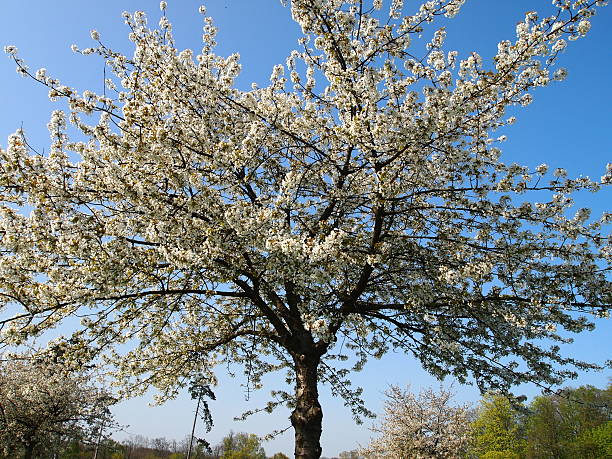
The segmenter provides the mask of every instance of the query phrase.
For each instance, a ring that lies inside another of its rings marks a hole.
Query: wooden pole
[[[188,451],[186,459],[190,459],[191,457],[192,448],[195,429],[197,420],[197,415],[198,417],[200,403],[202,395],[200,394],[198,400],[193,423],[190,439]]]

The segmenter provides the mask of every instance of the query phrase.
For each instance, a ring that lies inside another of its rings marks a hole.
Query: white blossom
[[[557,52],[562,50],[566,48],[567,44],[567,43],[564,39],[560,39],[556,41],[552,47],[552,51]]]
[[[35,75],[35,78],[39,80],[44,80],[46,76],[46,70],[45,68],[41,68],[39,69],[38,69]]]
[[[566,69],[561,68],[561,69],[556,70],[554,73],[553,78],[558,81],[562,81],[566,79],[568,73]]]
[[[526,106],[532,103],[533,99],[533,96],[530,94],[526,94],[522,96],[520,100],[520,104],[523,106]]]
[[[577,28],[579,33],[582,35],[585,35],[590,30],[591,26],[591,25],[590,21],[586,20],[581,20],[583,21],[580,21]]]

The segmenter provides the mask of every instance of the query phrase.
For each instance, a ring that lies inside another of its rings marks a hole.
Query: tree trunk
[[[28,442],[25,444],[24,459],[32,459],[33,457],[34,446],[35,446],[33,442]]]
[[[322,452],[320,441],[322,429],[322,420],[323,416],[321,406],[318,399],[317,372],[320,357],[302,354],[294,356],[296,379],[296,405],[290,417],[295,433],[295,459],[319,459]]]

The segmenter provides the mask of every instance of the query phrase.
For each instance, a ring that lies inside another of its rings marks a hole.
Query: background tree
[[[51,450],[45,450],[44,453],[40,453],[35,457],[38,459],[94,459],[95,455],[95,445],[91,444],[90,439],[84,439],[80,438],[62,442],[55,448]],[[105,438],[101,440],[98,450],[97,459],[140,459],[137,457],[130,457],[125,446],[118,442],[108,438]],[[11,457],[6,459],[12,459]]]
[[[221,457],[223,459],[266,459],[266,455],[259,439],[256,435],[252,434],[230,432],[222,441],[223,453]]]
[[[599,389],[592,386],[583,386],[576,388],[567,388],[556,394],[541,395],[531,403],[529,417],[527,423],[527,457],[541,458],[568,459],[578,457],[590,457],[594,452],[600,449],[597,442],[598,434],[589,432],[599,428],[596,432],[606,433],[605,423],[612,421],[612,385],[605,389]]]
[[[368,458],[406,458],[410,457],[427,458],[459,458],[466,453],[470,437],[470,424],[472,412],[468,405],[456,406],[452,403],[452,391],[441,388],[438,392],[428,387],[415,396],[408,388],[404,390],[392,385],[387,391],[383,419],[380,425],[372,429],[381,435],[375,439],[362,451]]]
[[[609,239],[603,228],[610,215],[592,221],[586,208],[569,217],[572,191],[595,190],[612,181],[612,166],[600,181],[569,178],[561,168],[549,175],[545,164],[535,170],[501,161],[499,130],[515,120],[506,114],[508,107],[530,104],[533,90],[565,75],[554,67],[559,52],[572,40],[585,36],[599,1],[558,1],[542,18],[532,11],[517,25],[516,38],[501,43],[490,65],[475,52],[462,59],[444,46],[445,30],[429,26],[441,16],[456,16],[464,0],[432,0],[405,15],[402,1],[394,0],[385,12],[380,0],[291,1],[291,10],[304,35],[284,66],[274,67],[269,86],[243,92],[233,84],[240,70],[237,54],[224,59],[213,53],[216,29],[206,17],[202,52],[177,51],[165,13],[157,30],[150,29],[142,11],[125,17],[135,49],[132,58],[107,48],[93,30],[96,46],[82,53],[100,55],[114,72],[103,93],[79,92],[40,71],[31,74],[12,46],[5,48],[21,72],[48,86],[51,98],[67,100],[70,114],[55,111],[49,125],[53,143],[45,156],[31,152],[22,131],[12,136],[0,155],[1,298],[10,315],[1,322],[3,343],[15,346],[78,313],[86,317],[72,336],[49,347],[49,355],[60,349],[84,360],[100,354],[113,366],[128,395],[142,393],[151,383],[169,398],[195,374],[203,373],[214,383],[213,367],[231,361],[243,364],[251,386],[260,387],[262,374],[285,368],[295,392],[279,391],[276,399],[291,406],[297,458],[319,458],[322,411],[318,398],[318,381],[328,381],[358,417],[369,413],[346,375],[361,368],[369,355],[380,357],[391,348],[412,354],[436,377],[454,374],[462,383],[472,377],[481,389],[508,390],[511,385],[529,381],[552,385],[573,374],[572,364],[582,369],[597,367],[564,357],[548,342],[565,340],[558,331],[579,332],[592,327],[588,317],[605,315],[611,304]],[[344,337],[358,359],[354,366],[338,365],[337,337]],[[70,141],[65,128],[68,121],[85,136],[84,141]],[[120,356],[112,347],[135,339],[132,351]],[[432,38],[420,52],[411,41],[424,33]]]
[[[188,446],[187,459],[190,459],[194,441],[201,445],[207,451],[212,452],[208,441],[203,438],[196,439],[194,434],[198,417],[200,417],[204,423],[206,432],[209,432],[213,426],[213,421],[206,398],[213,400],[215,400],[215,395],[209,384],[202,383],[201,378],[196,378],[191,383],[189,387],[189,393],[192,399],[197,401],[193,424]]]
[[[581,433],[575,440],[575,446],[573,449],[579,457],[590,459],[603,459],[612,457],[612,420],[608,420],[608,421],[596,427]]]
[[[476,419],[471,424],[472,443],[470,450],[470,454],[477,458],[492,459],[519,459],[524,452],[525,447],[524,414],[514,407],[508,398],[498,394],[486,394],[481,400]]]
[[[43,453],[56,451],[64,440],[92,441],[102,413],[117,401],[110,393],[90,383],[90,375],[82,372],[69,371],[63,363],[54,363],[32,359],[30,355],[21,355],[20,359],[0,360],[0,446],[7,457],[17,457],[21,455],[27,459]]]
[[[352,450],[350,451],[343,451],[338,454],[339,459],[361,459],[364,457],[356,450]]]

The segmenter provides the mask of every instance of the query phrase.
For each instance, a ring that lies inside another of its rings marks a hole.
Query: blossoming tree
[[[55,111],[49,125],[53,143],[47,155],[32,153],[22,132],[14,134],[0,153],[1,232],[0,287],[7,314],[2,323],[2,342],[15,345],[77,314],[83,319],[70,339],[51,341],[49,349],[79,358],[106,357],[130,395],[153,385],[170,397],[194,374],[205,374],[214,382],[213,367],[228,361],[242,363],[255,388],[265,373],[285,368],[296,392],[275,392],[276,400],[291,405],[296,458],[319,458],[322,410],[318,400],[318,382],[329,382],[358,416],[366,413],[357,390],[350,387],[337,338],[358,357],[354,369],[393,348],[414,355],[431,374],[475,380],[481,389],[503,389],[525,381],[555,384],[578,368],[596,367],[561,355],[558,347],[543,346],[540,340],[565,341],[560,331],[580,332],[593,326],[587,317],[606,315],[611,303],[609,238],[603,226],[611,218],[591,219],[586,208],[569,217],[570,193],[581,190],[595,191],[612,180],[612,166],[599,181],[569,178],[563,169],[549,175],[545,164],[535,170],[502,161],[496,130],[512,123],[506,108],[530,104],[531,91],[565,75],[554,64],[567,43],[588,33],[589,19],[605,1],[556,0],[551,14],[541,17],[531,11],[517,26],[515,40],[501,42],[490,65],[474,52],[463,59],[446,50],[444,28],[437,29],[421,53],[410,43],[441,16],[456,16],[464,0],[431,0],[407,15],[401,0],[383,8],[382,0],[292,0],[291,13],[304,32],[299,49],[273,70],[270,85],[240,91],[233,83],[240,70],[238,55],[223,58],[214,54],[216,28],[206,16],[202,52],[177,51],[165,13],[156,29],[149,29],[143,12],[124,15],[136,50],[131,58],[106,47],[94,30],[95,47],[80,52],[100,55],[114,72],[103,94],[75,90],[40,71],[31,73],[12,47],[6,48],[21,72],[48,86],[51,98],[67,100],[69,112]],[[83,134],[73,141],[67,135],[68,121]]]
[[[430,388],[424,389],[417,395],[396,386],[392,386],[387,390],[383,421],[372,430],[380,434],[361,452],[370,458],[386,458],[453,459],[466,457],[470,440],[471,422],[474,416],[474,412],[469,405],[453,406],[453,394],[450,390],[442,388],[437,392]]]
[[[5,457],[15,458],[22,451],[24,459],[31,459],[36,454],[52,452],[64,440],[85,439],[93,441],[105,422],[107,428],[114,423],[108,407],[117,402],[109,392],[92,384],[88,373],[72,371],[63,364],[37,360],[32,361],[28,355],[22,355],[20,359],[0,360],[0,451]]]

